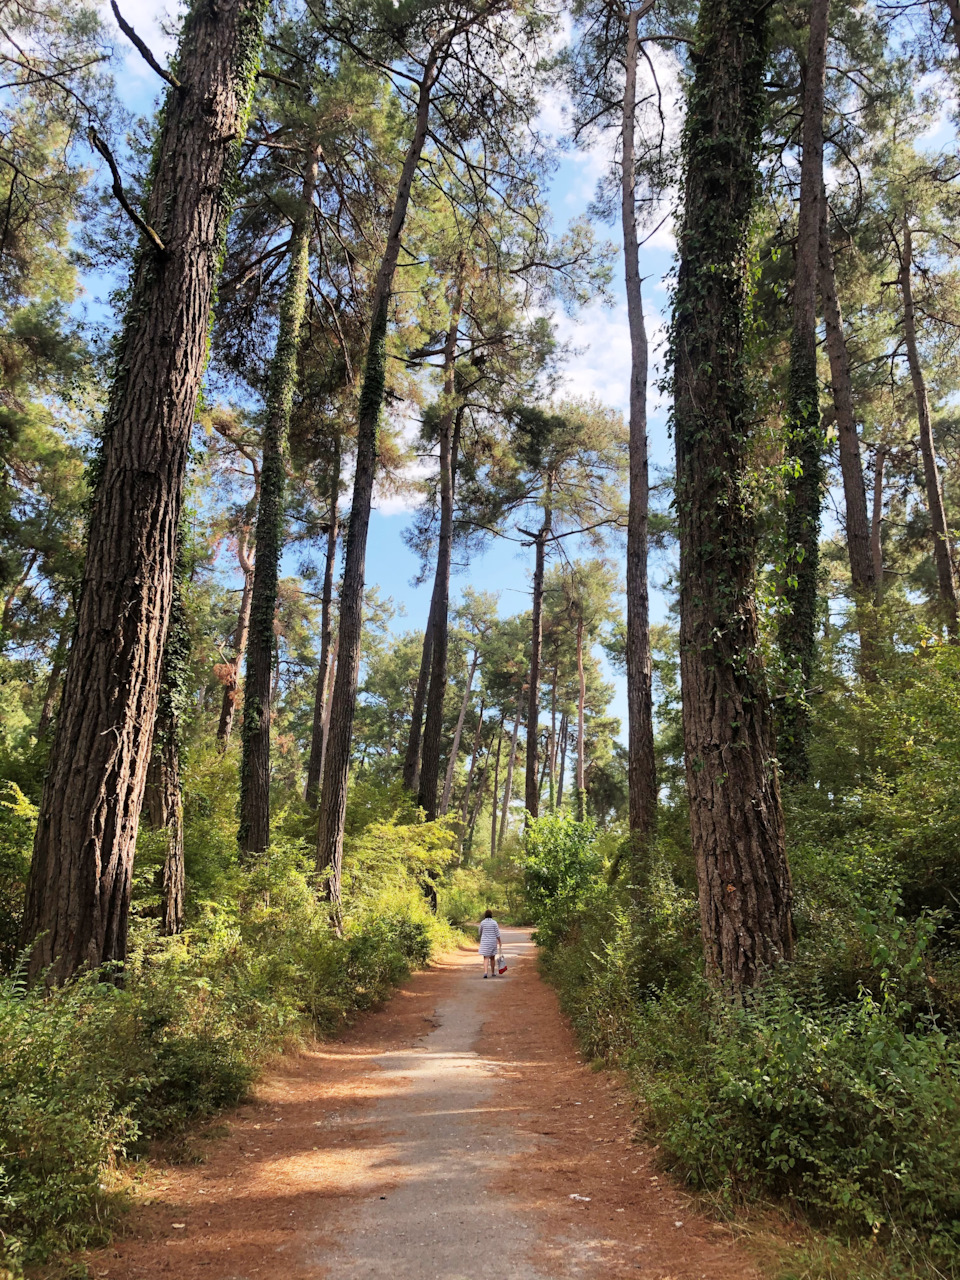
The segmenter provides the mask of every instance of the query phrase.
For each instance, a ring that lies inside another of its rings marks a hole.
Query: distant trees
[[[539,728],[543,622],[543,597],[547,555],[573,534],[592,538],[596,545],[602,545],[605,535],[624,520],[619,487],[626,461],[627,439],[621,416],[596,403],[568,401],[558,405],[551,411],[534,407],[515,407],[514,449],[517,460],[517,494],[513,502],[520,518],[528,519],[527,512],[538,514],[539,527],[518,529],[534,546],[531,647],[527,705],[525,800],[527,811],[533,818],[539,813]]]
[[[363,366],[357,422],[357,456],[339,611],[339,650],[324,771],[317,850],[317,870],[327,877],[331,902],[338,904],[350,752],[350,736],[356,700],[362,628],[362,600],[367,534],[378,456],[380,423],[386,374],[385,362],[391,298],[413,186],[429,136],[441,155],[464,158],[460,140],[466,135],[491,154],[500,154],[505,174],[517,163],[516,134],[535,113],[536,64],[522,60],[508,80],[491,75],[508,41],[514,54],[523,46],[515,36],[531,41],[540,22],[533,14],[507,0],[493,0],[477,9],[452,5],[442,16],[432,11],[428,20],[412,23],[399,40],[389,23],[379,29],[345,9],[331,30],[349,46],[417,88],[404,163],[394,196],[390,226],[378,267],[370,305],[370,335]]]

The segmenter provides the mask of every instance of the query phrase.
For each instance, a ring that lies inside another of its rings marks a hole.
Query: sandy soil
[[[500,1280],[620,1280],[760,1280],[755,1266],[725,1228],[704,1218],[655,1166],[654,1153],[632,1141],[629,1097],[614,1074],[593,1072],[581,1062],[552,992],[539,978],[528,933],[507,929],[505,951],[511,959],[507,977],[484,981],[475,952],[454,952],[410,979],[385,1007],[364,1017],[342,1039],[287,1057],[263,1080],[252,1103],[227,1116],[226,1135],[205,1142],[202,1165],[156,1165],[145,1181],[125,1233],[110,1247],[85,1256],[93,1276],[119,1280],[281,1278],[285,1280],[374,1280],[462,1280],[492,1273]]]

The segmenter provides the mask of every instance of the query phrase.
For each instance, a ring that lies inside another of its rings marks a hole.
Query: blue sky
[[[610,305],[593,304],[572,318],[562,314],[556,316],[560,338],[575,350],[565,368],[565,393],[596,397],[627,414],[630,357],[622,261],[618,251]],[[397,631],[423,627],[429,603],[430,585],[413,586],[419,563],[401,537],[410,519],[409,500],[392,497],[378,503],[371,519],[367,558],[367,582],[400,607],[393,625]],[[651,467],[655,481],[657,469],[671,467],[671,450],[664,409],[654,385],[667,302],[664,279],[672,264],[674,241],[667,223],[641,251],[648,333],[651,345],[651,388],[648,398]],[[497,541],[453,580],[452,593],[455,601],[465,586],[500,593],[500,613],[505,616],[529,607],[531,553],[514,542]],[[562,153],[552,183],[549,202],[556,232],[585,212],[608,160],[602,148],[591,151]],[[117,71],[118,89],[127,109],[137,113],[148,113],[162,85],[132,48]],[[169,52],[172,42],[162,29],[176,24],[162,9],[148,0],[123,0],[122,12],[158,55]],[[563,129],[563,99],[552,95],[542,106],[541,125],[557,136]],[[653,622],[666,617],[666,600],[657,587],[666,566],[651,564]],[[612,710],[626,726],[625,682],[611,673],[617,690]],[[599,235],[620,245],[618,227],[599,227]],[[622,560],[622,553],[613,547],[610,553]],[[112,23],[108,5],[103,5],[105,16]],[[127,45],[118,31],[118,47]],[[176,6],[169,6],[166,13],[176,15]]]

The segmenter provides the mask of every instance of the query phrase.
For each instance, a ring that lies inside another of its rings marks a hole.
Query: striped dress
[[[479,954],[484,957],[495,956],[501,939],[500,931],[496,920],[489,918],[484,918],[479,924]]]

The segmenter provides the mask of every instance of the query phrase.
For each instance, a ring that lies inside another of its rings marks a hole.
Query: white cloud
[[[564,366],[563,387],[565,394],[595,398],[626,413],[629,407],[629,383],[631,367],[630,339],[626,303],[622,301],[612,309],[592,304],[574,317],[561,316],[556,319],[559,338],[577,349]],[[652,413],[662,405],[655,384],[658,372],[657,357],[665,331],[665,322],[661,314],[648,303],[644,309],[650,359],[650,377],[648,385],[648,411]]]

